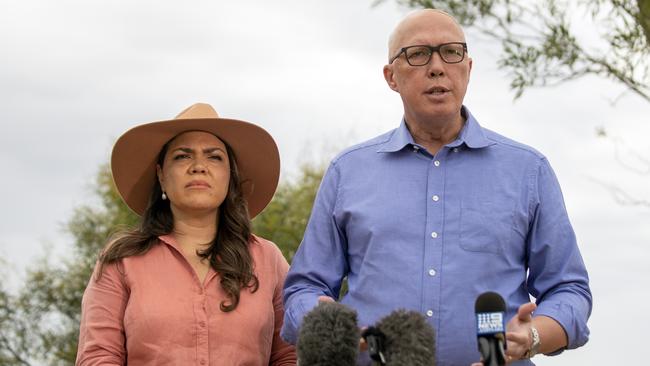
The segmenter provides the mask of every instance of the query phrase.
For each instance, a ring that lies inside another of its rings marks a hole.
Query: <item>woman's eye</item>
[[[189,154],[178,154],[173,157],[173,160],[180,160],[184,159],[189,158]]]
[[[214,155],[210,156],[210,159],[220,161],[224,160],[222,159],[224,158],[220,155]]]

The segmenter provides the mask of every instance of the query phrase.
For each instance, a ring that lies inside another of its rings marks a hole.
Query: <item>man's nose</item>
[[[432,78],[439,77],[444,75],[444,65],[445,63],[438,52],[433,52],[433,53],[429,62],[427,65],[428,71],[428,76]]]

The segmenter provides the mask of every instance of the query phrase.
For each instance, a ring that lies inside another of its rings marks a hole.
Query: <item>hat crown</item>
[[[188,119],[211,118],[219,118],[218,114],[211,105],[204,103],[195,103],[178,114],[174,119]]]

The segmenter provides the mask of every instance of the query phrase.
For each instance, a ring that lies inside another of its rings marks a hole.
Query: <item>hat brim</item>
[[[278,149],[271,135],[260,127],[249,122],[224,118],[194,118],[192,119],[178,119],[148,123],[134,127],[123,134],[116,142],[112,150],[111,166],[114,182],[120,195],[129,208],[141,216],[146,209],[156,178],[156,170],[157,158],[164,144],[183,132],[194,131],[203,131],[213,134],[229,145],[234,152],[241,180],[243,195],[247,202],[251,220],[266,207],[274,195],[279,180],[280,162]]]

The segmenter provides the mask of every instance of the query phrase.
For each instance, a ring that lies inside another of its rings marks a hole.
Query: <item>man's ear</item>
[[[395,76],[392,64],[388,64],[383,67],[383,71],[384,77],[389,87],[394,91],[399,93],[399,89],[397,84],[395,80]]]

